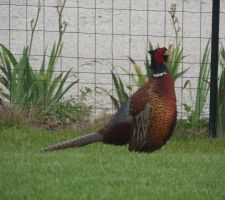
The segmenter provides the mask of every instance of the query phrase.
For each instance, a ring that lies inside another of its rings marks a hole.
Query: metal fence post
[[[211,68],[210,87],[210,100],[209,127],[209,132],[210,136],[215,137],[217,136],[217,104],[218,84],[218,67],[219,47],[219,25],[220,5],[220,0],[213,0],[212,13],[212,34],[211,53]]]

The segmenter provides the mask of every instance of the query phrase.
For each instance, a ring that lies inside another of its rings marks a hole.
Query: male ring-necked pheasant
[[[147,152],[151,152],[162,147],[170,137],[176,124],[176,99],[173,79],[171,74],[168,71],[166,64],[168,57],[167,49],[164,47],[149,52],[151,56],[151,66],[153,73],[153,75],[145,85],[139,89],[130,97],[126,101],[121,107],[109,123],[102,129],[94,133],[54,145],[43,149],[43,151],[51,151],[74,147],[79,147],[97,142],[102,142],[107,144],[122,145],[129,144],[129,151]]]

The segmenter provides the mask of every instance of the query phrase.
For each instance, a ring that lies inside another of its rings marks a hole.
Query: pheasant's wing
[[[109,144],[120,145],[124,145],[128,143],[129,141],[130,136],[132,132],[133,122],[133,117],[130,113],[130,103],[131,99],[129,97],[123,104],[117,112],[109,123],[103,128],[101,132],[103,133],[103,142]]]
[[[140,151],[147,143],[147,136],[149,127],[149,123],[150,107],[151,107],[149,103],[147,103],[143,111],[140,112],[134,116],[134,125],[132,133],[130,139],[129,146],[129,150],[132,151]]]
[[[122,123],[129,123],[129,124],[133,123],[133,119],[131,114],[130,113],[130,104],[131,98],[128,98],[122,105],[114,116],[111,121],[111,122],[106,126],[111,127],[117,124]]]

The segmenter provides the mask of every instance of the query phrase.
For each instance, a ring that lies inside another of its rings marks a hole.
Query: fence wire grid
[[[148,42],[151,41],[154,47],[161,46],[167,47],[171,44],[175,44],[176,36],[169,11],[171,11],[171,5],[176,7],[177,24],[179,29],[178,37],[183,53],[184,58],[180,64],[180,71],[187,69],[189,70],[175,81],[178,113],[178,119],[187,119],[190,114],[185,107],[185,104],[193,108],[196,104],[195,99],[200,68],[205,47],[208,41],[211,37],[212,17],[212,0],[165,0],[161,1],[145,0],[136,1],[132,0],[91,0],[79,1],[67,0],[63,12],[62,21],[67,22],[67,27],[63,36],[63,48],[53,74],[57,75],[61,72],[66,72],[72,67],[72,71],[67,81],[67,85],[79,78],[79,83],[75,84],[68,92],[65,98],[71,95],[82,102],[81,91],[86,87],[92,90],[86,97],[85,103],[92,106],[93,117],[92,121],[96,120],[104,113],[115,113],[114,105],[107,94],[103,92],[99,92],[96,88],[103,88],[116,97],[116,92],[112,78],[111,71],[120,76],[125,86],[134,84],[128,74],[124,72],[121,68],[125,68],[131,74],[135,73],[134,69],[128,57],[134,59],[143,71]],[[29,44],[32,32],[31,25],[32,19],[35,19],[38,7],[38,0],[1,0],[0,5],[0,42],[12,51],[14,55],[18,58],[22,56],[22,49]],[[41,65],[42,59],[47,47],[47,57],[50,57],[50,51],[59,34],[58,25],[58,15],[56,7],[59,1],[53,0],[41,0],[40,5],[41,9],[34,36],[33,44],[30,59],[31,65],[39,69]],[[221,0],[220,10],[220,34],[219,38],[220,44],[225,44],[225,0]],[[209,95],[202,115],[202,118],[208,118],[209,114]],[[189,82],[188,86],[184,87],[186,82]]]

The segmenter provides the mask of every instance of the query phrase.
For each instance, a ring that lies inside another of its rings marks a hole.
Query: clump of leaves
[[[191,127],[193,128],[198,126],[201,120],[202,114],[204,109],[208,94],[209,90],[209,80],[208,82],[210,71],[210,65],[209,61],[210,51],[210,41],[208,41],[204,50],[203,56],[200,65],[200,70],[198,78],[197,88],[196,92],[195,107],[194,105],[192,93],[191,88],[191,82],[189,81],[186,82],[184,86],[184,88],[188,86],[189,86],[190,95],[191,103],[193,105],[183,104],[183,105],[186,112],[190,113],[189,118],[188,116],[188,121]],[[194,110],[193,108],[194,106]]]
[[[134,60],[130,57],[128,57],[128,58],[132,65],[135,73],[130,73],[126,68],[122,67],[121,68],[124,73],[129,76],[130,80],[131,80],[132,84],[129,86],[129,89],[132,90],[132,86],[131,85],[134,85],[140,87],[142,86],[148,81],[152,74],[151,65],[151,63],[148,56],[148,51],[152,50],[154,49],[152,44],[150,40],[148,43],[148,46],[146,52],[144,64],[144,69],[145,71],[143,73],[142,67],[141,67],[137,64],[135,60]]]
[[[221,137],[225,132],[225,50],[223,46],[221,47],[220,56],[220,64],[222,69],[221,71],[219,84],[218,95],[218,105],[217,112],[218,112],[217,116],[218,122],[218,133]]]
[[[200,66],[200,70],[198,78],[197,90],[196,94],[195,105],[194,105],[192,92],[191,89],[191,82],[189,81],[186,82],[184,88],[188,86],[189,86],[191,105],[185,104],[183,104],[184,108],[186,112],[190,113],[187,122],[189,124],[189,128],[199,129],[201,127],[202,121],[206,121],[208,122],[209,121],[202,116],[209,91],[210,83],[209,85],[210,65],[209,59],[210,53],[210,41],[208,41],[205,48]],[[219,76],[218,101],[217,104],[218,107],[217,110],[217,126],[218,135],[221,136],[224,134],[225,130],[225,51],[223,46],[222,45],[220,52],[220,59],[221,73]]]
[[[199,127],[191,127],[189,121],[185,119],[178,119],[176,125],[176,127],[174,131],[173,138],[191,139],[200,138],[208,136],[208,119],[202,119],[200,122]],[[201,127],[201,129],[198,128]]]
[[[121,68],[124,73],[130,77],[131,83],[127,88],[127,91],[124,85],[124,84],[119,76],[116,76],[114,72],[111,72],[113,81],[117,94],[117,98],[114,96],[109,92],[104,90],[104,91],[110,98],[115,108],[118,109],[128,97],[128,92],[131,92],[133,89],[132,85],[134,85],[138,87],[141,87],[148,81],[152,74],[151,67],[151,63],[149,59],[148,52],[149,51],[154,49],[152,44],[150,40],[147,45],[146,55],[145,58],[144,67],[145,71],[143,71],[141,66],[140,66],[130,57],[128,57],[128,58],[132,65],[134,69],[134,74],[129,72],[126,68],[122,67]],[[168,60],[167,65],[169,71],[172,75],[174,80],[175,81],[190,69],[188,68],[184,70],[180,70],[181,63],[184,58],[183,53],[183,49],[182,49],[178,34],[180,30],[178,19],[176,15],[176,3],[171,6],[170,12],[169,12],[171,16],[173,26],[175,34],[175,40],[174,44],[169,46],[168,50],[170,55],[170,59]]]
[[[17,60],[13,53],[2,44],[0,44],[0,68],[1,72],[0,79],[0,83],[2,88],[1,95],[4,100],[19,108],[32,110],[39,118],[48,115],[52,115],[73,120],[75,116],[79,115],[83,109],[86,112],[86,106],[83,104],[79,104],[73,99],[66,101],[62,99],[65,95],[74,85],[78,83],[78,80],[72,81],[68,84],[68,79],[72,69],[71,69],[66,72],[61,72],[56,75],[54,73],[57,61],[60,56],[63,46],[62,39],[67,26],[66,22],[62,22],[62,14],[66,1],[65,0],[57,6],[59,29],[59,37],[57,42],[55,42],[52,48],[49,60],[47,63],[46,56],[47,48],[45,51],[42,60],[42,64],[38,70],[34,70],[30,63],[30,53],[31,53],[33,37],[37,23],[41,7],[39,1],[36,19],[31,22],[32,33],[31,36],[30,46],[24,48],[21,58]]]
[[[46,111],[50,105],[50,107],[60,101],[67,91],[74,85],[79,81],[72,81],[69,85],[65,87],[66,81],[71,71],[71,69],[66,73],[61,72],[55,78],[53,75],[55,67],[56,60],[59,56],[60,51],[57,52],[54,44],[51,55],[47,69],[45,69],[45,64],[44,62],[45,58],[45,54],[44,57],[43,64],[39,70],[33,70],[29,60],[28,53],[29,49],[28,47],[24,48],[23,54],[22,58],[18,62],[10,51],[4,46],[0,44],[1,49],[0,56],[1,63],[0,68],[4,75],[1,78],[1,83],[7,91],[2,93],[4,97],[8,100],[13,104],[21,105],[22,107],[39,106],[37,107],[44,106]]]
[[[55,116],[60,119],[64,122],[66,123],[77,122],[81,121],[84,117],[85,118],[87,117],[91,110],[91,106],[89,106],[84,103],[86,100],[86,96],[93,91],[90,88],[86,87],[84,89],[80,90],[81,95],[80,97],[80,101],[77,101],[77,99],[71,96],[71,97],[63,101],[59,101],[59,103],[55,106],[54,104],[51,110],[46,113],[48,115]]]
[[[117,97],[117,99],[113,94],[112,96],[111,91],[107,91],[107,90],[101,87],[97,87],[96,89],[99,89],[104,93],[109,96],[116,110],[118,110],[123,103],[125,102],[129,95],[128,94],[126,90],[125,89],[124,83],[122,81],[120,77],[115,75],[113,71],[111,71],[113,83],[115,86]],[[131,91],[131,87],[128,85],[126,88]]]

